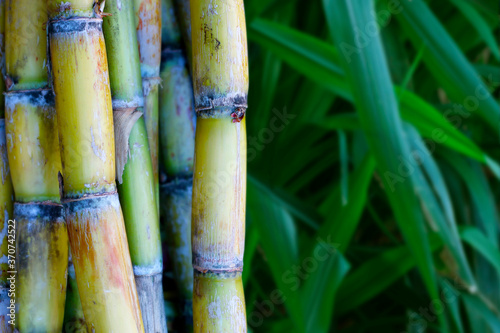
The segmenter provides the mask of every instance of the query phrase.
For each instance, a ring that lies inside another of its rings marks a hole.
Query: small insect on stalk
[[[91,0],[76,0],[64,2],[49,0],[49,19],[48,30],[53,82],[63,169],[62,176],[62,194],[75,273],[86,325],[89,332],[144,332],[123,217],[115,181],[115,142],[112,105],[106,49],[102,29],[102,3],[98,6]]]
[[[17,327],[24,332],[40,331],[49,332],[58,332],[62,330],[66,292],[66,279],[69,249],[66,224],[60,199],[58,173],[62,170],[61,165],[56,114],[54,106],[54,95],[48,87],[46,40],[47,3],[43,0],[7,0],[6,7],[6,75],[9,87],[5,99],[5,126],[7,142],[7,152],[9,159],[15,196],[13,215],[16,222],[16,269],[18,273],[16,300],[18,306]],[[31,28],[27,29],[21,22],[29,22]]]
[[[245,111],[247,107],[248,79],[248,58],[244,8],[242,0],[191,0],[191,10],[193,67],[192,74],[197,118],[193,188],[192,239],[194,275],[193,304],[194,332],[247,332],[245,306],[241,276],[243,260],[245,228],[246,172],[246,138]],[[213,315],[214,308],[218,315]]]
[[[130,251],[141,309],[145,330],[152,333],[167,332],[163,296],[162,279],[163,265],[158,212],[156,198],[155,176],[152,165],[147,132],[143,112],[144,103],[133,3],[132,1],[107,0],[107,11],[112,15],[104,19],[103,27],[110,71],[110,82],[115,124],[115,133],[118,185],[118,191],[123,210]]]

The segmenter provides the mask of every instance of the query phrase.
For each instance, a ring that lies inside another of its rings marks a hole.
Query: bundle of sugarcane
[[[154,175],[157,204],[159,209],[159,189],[158,138],[158,88],[160,81],[159,77],[161,56],[161,0],[134,0],[134,4],[136,15],[136,21],[137,38],[139,46],[139,51],[141,74],[143,82],[144,108],[144,116],[147,130]]]
[[[193,84],[197,116],[193,189],[192,238],[194,277],[193,308],[194,332],[246,332],[245,304],[241,276],[243,261],[245,226],[246,173],[246,132],[244,115],[247,107],[248,77],[247,48],[244,8],[242,0],[191,0],[191,7]]]
[[[5,97],[5,126],[7,141],[7,150],[15,195],[15,200],[13,216],[16,222],[17,278],[18,288],[16,298],[18,308],[17,325],[21,332],[43,331],[48,332],[58,332],[62,330],[66,292],[66,277],[68,261],[68,241],[67,230],[60,201],[58,174],[61,169],[61,164],[56,116],[54,106],[54,96],[48,85],[45,24],[47,20],[47,6],[45,0],[8,0],[6,4],[6,79],[8,92]]]
[[[105,3],[96,3],[92,0],[76,0],[64,2],[49,0],[49,23],[48,27],[53,83],[56,105],[63,170],[62,193],[77,283],[88,332],[144,332],[124,224],[115,181],[115,149],[112,105],[105,45],[102,29],[102,12]]]
[[[161,163],[162,169],[166,174],[166,181],[161,187],[161,203],[164,223],[167,233],[167,243],[181,305],[181,312],[185,326],[183,331],[192,331],[192,305],[193,275],[191,249],[191,219],[192,181],[194,146],[194,124],[195,120],[192,84],[186,66],[185,55],[180,49],[181,40],[172,0],[162,0],[162,41],[163,45],[161,74],[162,84],[160,91],[160,133]]]
[[[10,307],[10,299],[9,294],[10,284],[8,279],[11,275],[7,272],[13,271],[9,269],[9,248],[15,256],[14,245],[16,235],[9,234],[9,220],[12,218],[14,197],[7,154],[5,131],[4,106],[5,106],[3,93],[5,89],[3,78],[0,82],[0,174],[1,178],[0,189],[0,247],[1,251],[0,255],[2,259],[0,263],[0,332],[5,332],[9,333],[14,331],[14,326],[7,323],[12,319],[8,316],[12,310],[14,313],[16,308]],[[5,10],[5,0],[0,0],[0,69],[3,77],[4,72],[5,62],[4,52]]]
[[[112,15],[104,19],[103,27],[108,57],[111,90],[115,124],[116,164],[118,183],[118,191],[124,215],[126,229],[145,331],[154,333],[167,331],[163,299],[162,276],[163,266],[155,181],[143,111],[144,104],[133,3],[116,0],[108,0],[106,4],[106,12]]]

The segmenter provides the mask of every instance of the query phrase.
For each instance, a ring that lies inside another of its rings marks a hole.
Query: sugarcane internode
[[[191,4],[193,79],[195,106],[198,117],[195,141],[195,161],[194,165],[192,227],[193,266],[195,270],[193,301],[194,332],[230,331],[235,332],[246,332],[245,303],[241,278],[243,263],[245,228],[246,173],[246,131],[244,114],[247,107],[248,76],[247,44],[243,0],[193,0]]]
[[[47,2],[42,0],[8,0],[6,4],[5,51],[6,62],[5,71],[8,91],[5,96],[5,124],[7,152],[10,166],[15,197],[13,216],[16,222],[16,251],[17,279],[16,302],[18,307],[17,328],[23,332],[43,331],[48,332],[60,332],[62,329],[66,291],[66,273],[68,262],[68,242],[67,229],[59,194],[58,174],[61,170],[61,163],[56,115],[54,107],[54,94],[48,87],[46,40]],[[22,22],[27,22],[30,28],[26,29]]]
[[[118,185],[119,198],[122,206],[133,268],[145,331],[153,333],[166,333],[167,331],[163,298],[162,277],[163,265],[159,226],[156,179],[157,169],[153,167],[152,156],[157,156],[157,151],[149,147],[156,147],[156,143],[151,144],[147,133],[148,121],[154,121],[155,117],[144,117],[143,111],[146,97],[146,108],[157,108],[158,101],[151,100],[159,83],[159,79],[152,77],[142,80],[133,3],[132,1],[107,0],[106,11],[111,15],[104,19],[103,28],[108,58],[111,94],[113,103]],[[154,130],[156,138],[158,130]]]
[[[160,109],[159,113],[160,129],[161,164],[164,175],[161,190],[161,204],[163,220],[167,233],[166,241],[172,264],[181,319],[179,322],[183,332],[193,332],[193,313],[192,309],[193,291],[193,277],[191,243],[191,221],[195,123],[194,100],[191,80],[188,72],[185,52],[180,49],[181,45],[179,25],[175,14],[179,7],[175,8],[173,0],[162,0],[162,40],[164,49],[162,53],[160,100]],[[189,21],[185,21],[186,16],[182,15],[180,20],[182,28],[188,29]]]
[[[64,6],[53,6],[48,28],[53,82],[56,104],[63,170],[63,197],[69,236],[77,283],[88,331],[103,332],[144,332],[123,217],[115,182],[115,144],[113,115],[107,57],[102,28],[102,21],[94,11],[94,1],[76,0]]]

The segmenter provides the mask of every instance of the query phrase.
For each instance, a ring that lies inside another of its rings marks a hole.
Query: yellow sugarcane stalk
[[[246,159],[246,143],[245,114],[247,106],[248,78],[248,64],[246,31],[243,0],[192,0],[191,5],[192,45],[192,71],[196,111],[198,116],[195,141],[195,156],[193,189],[192,238],[194,275],[193,304],[194,332],[247,332],[245,304],[241,279],[243,264],[245,225]]]
[[[13,215],[16,225],[16,260],[17,280],[16,301],[18,308],[17,326],[21,332],[43,331],[48,332],[58,332],[62,330],[66,292],[66,279],[68,260],[68,243],[67,230],[60,201],[58,175],[61,170],[61,162],[53,92],[47,88],[46,30],[44,26],[47,20],[47,5],[45,0],[7,0],[6,8],[6,79],[8,92],[5,96],[5,123],[7,150],[15,195]]]
[[[5,133],[4,106],[4,98],[3,93],[5,90],[4,80],[0,80],[0,92],[2,93],[0,97],[0,175],[1,179],[0,188],[0,261],[0,332],[4,332],[9,333],[14,331],[14,326],[9,324],[11,308],[9,310],[10,302],[9,291],[10,287],[9,278],[10,274],[8,274],[9,268],[8,256],[9,252],[9,221],[12,217],[14,196],[12,185],[8,160]],[[5,20],[5,0],[0,0],[0,69],[3,74],[5,70],[5,49],[4,44]],[[16,237],[11,236],[11,243]],[[15,307],[13,307],[12,311],[15,316]]]
[[[112,108],[108,69],[101,19],[104,4],[90,1],[77,0],[63,3],[50,0],[50,20],[48,28],[51,59],[63,167],[63,195],[70,242],[78,288],[88,332],[144,332],[122,213],[115,185],[115,152]]]

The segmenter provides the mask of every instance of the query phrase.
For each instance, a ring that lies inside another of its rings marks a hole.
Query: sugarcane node
[[[142,78],[143,84],[143,94],[146,98],[148,96],[153,88],[159,85],[161,85],[162,80],[161,77],[157,76],[153,77],[144,77]]]
[[[223,270],[205,270],[201,271],[196,269],[194,269],[194,275],[196,276],[207,277],[228,278],[234,278],[242,275],[242,271],[240,270],[227,270],[229,271]]]
[[[102,33],[102,18],[75,17],[69,18],[63,18],[53,19],[49,21],[48,33],[53,34],[75,32],[81,32],[95,30]]]
[[[167,182],[161,184],[160,187],[161,192],[165,194],[177,193],[179,191],[183,191],[190,186],[192,186],[193,180],[193,176],[191,175],[189,176],[176,176],[176,177],[169,180],[167,178]]]
[[[119,193],[116,191],[107,191],[109,192],[93,193],[87,193],[75,198],[76,197],[63,198],[61,201],[63,205],[69,204],[81,201],[87,201],[85,200],[104,198],[108,196],[118,195],[117,194]]]
[[[44,88],[42,89],[16,90],[9,91],[4,93],[6,99],[5,104],[6,104],[6,108],[10,108],[20,103],[43,107],[48,106],[54,106],[55,102],[55,97],[53,91],[50,89]]]

